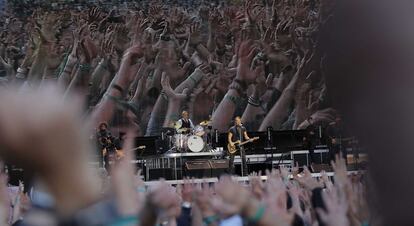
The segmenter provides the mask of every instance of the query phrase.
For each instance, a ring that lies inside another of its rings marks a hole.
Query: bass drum
[[[178,149],[178,150],[182,150],[186,148],[187,146],[187,139],[188,139],[187,135],[181,134],[176,134],[174,137],[174,147]]]
[[[198,136],[193,135],[188,138],[188,142],[187,142],[189,150],[193,152],[201,152],[204,148],[204,142],[202,138]]]

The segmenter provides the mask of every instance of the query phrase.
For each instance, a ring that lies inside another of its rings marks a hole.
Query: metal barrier
[[[207,178],[203,179],[192,179],[191,181],[197,184],[206,183],[216,183],[218,182],[218,178]],[[167,181],[162,181],[164,182],[171,185],[175,185],[184,184],[185,180],[165,180]],[[235,180],[241,183],[245,183],[249,181],[249,177],[233,177],[234,179]],[[145,186],[149,186],[150,187],[156,185],[160,183],[160,181],[147,181],[149,182],[144,182]],[[348,171],[348,175],[353,175],[358,173],[359,172],[366,172],[364,171]],[[313,177],[317,178],[322,176],[322,174],[320,173],[312,173],[312,177]],[[332,177],[334,176],[334,172],[326,172],[326,173],[328,177]],[[260,177],[263,181],[267,181],[267,176],[260,176]],[[289,179],[293,179],[293,175],[289,175]]]

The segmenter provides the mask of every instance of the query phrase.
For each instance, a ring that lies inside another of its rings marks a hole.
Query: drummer
[[[177,124],[179,125],[177,129],[178,133],[187,134],[188,134],[193,130],[194,126],[193,122],[189,119],[189,113],[186,111],[182,111],[181,115],[181,119],[178,120]]]

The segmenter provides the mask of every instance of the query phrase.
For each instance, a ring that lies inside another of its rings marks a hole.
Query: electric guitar
[[[105,147],[102,151],[102,153],[104,157],[108,155],[109,155],[110,159],[114,159],[118,160],[122,159],[125,155],[124,150],[114,150],[116,151],[112,153],[108,152],[106,148]],[[145,146],[139,146],[139,147],[132,149],[131,149],[127,151],[132,151],[141,149],[145,149],[147,147]]]
[[[255,141],[259,139],[259,137],[255,137],[253,138],[252,138],[243,142],[242,142],[239,140],[235,142],[234,141],[234,145],[232,145],[229,143],[228,142],[227,148],[229,153],[232,154],[236,153],[238,150],[237,146],[238,147],[239,147],[251,142]]]

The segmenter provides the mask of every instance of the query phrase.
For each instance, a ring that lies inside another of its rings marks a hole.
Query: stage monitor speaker
[[[214,160],[209,160],[210,165],[211,167],[211,171],[212,177],[219,177],[222,175],[227,173],[229,166],[229,160],[227,159],[218,159]]]
[[[295,166],[297,162],[300,167],[307,165],[306,166],[310,165],[309,164],[309,155],[308,153],[304,153],[300,152],[301,153],[292,152],[292,157],[293,163]]]
[[[153,169],[149,169],[149,181],[158,180],[162,178],[166,180],[173,180],[173,169],[171,168],[155,168]]]
[[[189,161],[186,161],[185,163],[184,170],[184,174],[186,177],[205,178],[211,177],[211,168],[209,160],[193,160]]]

